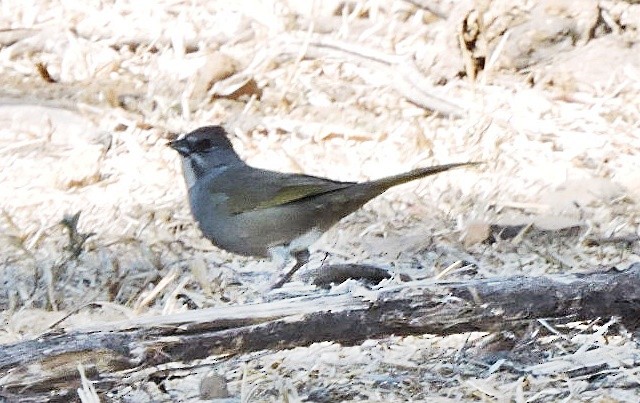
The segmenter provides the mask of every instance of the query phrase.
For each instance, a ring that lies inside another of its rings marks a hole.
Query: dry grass
[[[169,137],[205,124],[224,123],[233,132],[238,151],[253,165],[351,180],[375,178],[421,165],[470,160],[488,161],[481,169],[456,171],[390,191],[343,221],[315,246],[331,253],[330,260],[355,260],[390,265],[415,277],[470,275],[460,267],[473,262],[476,276],[550,273],[612,265],[623,267],[639,259],[640,191],[640,59],[637,40],[640,6],[619,2],[580,2],[578,9],[569,2],[477,2],[475,15],[470,4],[440,2],[436,6],[446,19],[404,1],[240,1],[231,6],[222,1],[98,2],[3,1],[0,5],[0,71],[4,81],[0,100],[1,264],[2,343],[37,335],[53,326],[65,327],[138,315],[157,315],[210,306],[262,300],[261,285],[268,277],[269,264],[220,252],[203,240],[189,216],[177,155],[164,145]],[[203,363],[157,385],[144,377],[112,391],[113,398],[140,401],[198,401],[198,381],[213,367],[228,378],[230,392],[245,402],[310,398],[315,401],[364,400],[637,401],[639,351],[633,338],[607,318],[594,318],[594,322],[559,328],[540,322],[518,334],[391,338],[346,348],[329,342],[289,351],[259,353],[220,362]],[[487,224],[515,224],[530,225],[516,238],[476,244]],[[472,29],[482,14],[478,32],[464,36],[473,49],[462,58],[457,34],[465,17]],[[471,73],[477,56],[488,60],[475,81],[458,73]],[[70,215],[82,211],[77,226],[68,224]],[[493,354],[491,344],[509,345]],[[317,266],[324,254],[318,252],[311,263]]]

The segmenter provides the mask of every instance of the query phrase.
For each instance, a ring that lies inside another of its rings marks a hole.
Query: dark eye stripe
[[[207,151],[213,147],[213,142],[209,139],[201,139],[195,142],[193,147],[196,152],[202,152]]]

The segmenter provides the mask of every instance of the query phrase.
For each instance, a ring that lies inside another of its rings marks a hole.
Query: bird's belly
[[[307,214],[300,214],[296,208],[274,208],[250,211],[234,215],[220,214],[208,215],[212,219],[199,220],[199,226],[205,236],[215,245],[223,249],[237,254],[253,256],[268,257],[270,249],[279,246],[284,246],[289,250],[296,251],[306,249],[321,236],[328,227],[321,222],[310,222]]]
[[[261,209],[250,210],[235,214],[229,213],[227,206],[228,199],[222,194],[209,195],[207,202],[198,204],[192,203],[193,216],[199,221],[199,226],[203,233],[214,245],[231,252],[243,255],[269,257],[269,250],[275,247],[282,246],[294,251],[306,249],[341,218],[348,214],[364,203],[358,197],[353,200],[345,196],[341,199],[338,195],[332,194],[298,203],[288,203],[278,206]],[[198,198],[193,196],[192,201]]]

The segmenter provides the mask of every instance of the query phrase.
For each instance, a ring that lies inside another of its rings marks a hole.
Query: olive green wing
[[[225,186],[214,186],[216,192],[224,192],[227,196],[231,214],[237,214],[247,211],[272,208],[352,186],[354,182],[341,182],[308,175],[283,173],[252,168],[247,170],[236,176],[244,179],[240,181],[235,181],[235,186],[228,186],[230,181],[224,181]]]
[[[296,185],[287,185],[277,191],[275,195],[271,198],[262,201],[253,209],[264,209],[290,203],[342,188],[326,184],[298,184]]]

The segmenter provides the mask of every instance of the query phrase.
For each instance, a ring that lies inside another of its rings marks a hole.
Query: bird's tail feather
[[[412,181],[424,177],[432,175],[452,169],[465,166],[472,166],[482,164],[482,162],[465,162],[461,163],[455,163],[435,166],[418,168],[408,172],[379,179],[374,181],[375,184],[379,186],[379,189],[387,189],[391,187]]]

